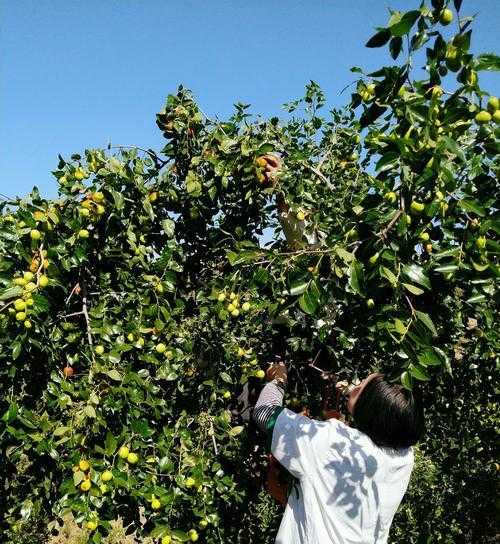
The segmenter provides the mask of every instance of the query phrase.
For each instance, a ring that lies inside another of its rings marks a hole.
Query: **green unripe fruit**
[[[248,311],[250,308],[251,307],[249,302],[244,302],[241,307],[243,311]]]
[[[30,320],[25,320],[23,324],[26,329],[30,329],[32,326],[32,324]]]
[[[30,232],[30,236],[32,240],[39,240],[41,237],[41,232],[36,229],[32,229]]]
[[[395,203],[397,199],[397,196],[395,192],[391,191],[386,193],[385,192],[384,199],[387,201],[391,203]]]
[[[151,508],[154,510],[159,510],[161,507],[161,502],[157,499],[156,498],[151,501]]]
[[[83,217],[88,217],[90,214],[90,210],[87,208],[82,207],[82,208],[79,209],[79,215],[81,215]]]
[[[156,345],[155,350],[160,354],[165,352],[166,351],[166,347],[165,344],[161,343],[160,343]]]
[[[255,377],[259,379],[263,379],[265,377],[265,373],[264,370],[257,370],[254,375]]]
[[[420,232],[419,238],[424,241],[428,241],[430,237],[428,232],[422,232],[421,234]]]
[[[118,452],[118,456],[123,459],[125,459],[127,458],[129,454],[129,450],[127,446],[121,446]]]
[[[101,355],[103,354],[105,350],[104,346],[100,345],[97,345],[95,348],[95,352],[97,355]]]
[[[217,299],[219,302],[223,302],[224,301],[226,297],[225,293],[219,293],[219,294],[217,298]]]
[[[112,481],[113,476],[112,472],[108,470],[107,470],[103,472],[101,476],[101,480],[104,482],[109,482],[111,479]]]
[[[410,207],[411,211],[412,211],[415,213],[420,213],[424,210],[425,206],[424,204],[417,201],[412,201]]]
[[[188,477],[185,481],[185,485],[188,489],[189,488],[193,487],[196,483],[196,482],[193,477]]]
[[[93,521],[88,521],[86,525],[86,528],[91,531],[95,531],[97,527],[97,522]]]
[[[449,9],[444,9],[440,14],[439,20],[442,25],[446,26],[452,22],[453,18],[453,12]]]
[[[208,525],[208,521],[205,519],[201,519],[199,523],[199,527],[202,529],[205,529]]]
[[[486,238],[483,236],[476,238],[476,246],[480,249],[484,249],[486,245]]]
[[[372,264],[376,264],[377,260],[378,261],[380,254],[381,253],[377,252],[369,258],[369,263]]]
[[[85,229],[80,229],[78,233],[78,237],[84,239],[89,238],[89,231]]]
[[[130,342],[133,342],[134,340],[134,335],[131,333],[130,332],[127,336],[127,340]]]
[[[492,116],[493,121],[497,124],[500,124],[500,109],[496,111],[495,111]]]
[[[495,96],[490,96],[490,97],[487,104],[487,108],[489,112],[493,114],[497,110],[498,110],[500,106],[499,99]]]
[[[351,228],[346,234],[347,241],[348,240],[354,241],[358,239],[358,233],[356,229],[355,228]]]
[[[138,462],[139,458],[137,454],[133,452],[130,452],[127,457],[127,462],[130,464],[135,464]]]
[[[485,110],[481,110],[481,111],[477,113],[475,117],[475,121],[479,124],[485,124],[491,121],[492,118],[490,113],[489,112]]]
[[[35,290],[36,290],[37,287],[35,283],[33,282],[27,282],[25,286],[25,291],[29,293]]]
[[[17,321],[24,321],[26,318],[26,313],[22,311],[21,312],[17,312],[15,317]]]
[[[367,308],[371,309],[372,308],[375,306],[375,301],[371,298],[369,298],[366,302],[366,304]]]
[[[24,300],[20,299],[16,299],[14,303],[14,307],[18,312],[23,311],[26,307],[26,303]]]

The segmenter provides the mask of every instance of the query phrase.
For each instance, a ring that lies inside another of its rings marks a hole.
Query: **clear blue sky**
[[[163,139],[156,127],[154,115],[161,107],[167,94],[174,91],[180,83],[193,90],[203,110],[210,116],[226,116],[236,101],[252,103],[252,112],[280,116],[282,103],[303,95],[304,85],[311,79],[317,81],[327,93],[330,105],[344,104],[349,94],[339,96],[340,90],[355,78],[348,70],[354,64],[371,70],[387,60],[385,50],[368,50],[363,45],[376,27],[387,23],[387,7],[410,9],[418,5],[419,0],[250,0],[145,0],[7,0],[0,4],[0,42],[2,54],[0,69],[0,193],[24,195],[36,184],[45,196],[56,196],[57,186],[49,171],[55,168],[58,153],[66,156],[89,147],[101,147],[109,143],[159,148]],[[464,0],[463,13],[479,12],[474,34],[473,48],[475,52],[498,51],[500,12],[499,0]],[[495,94],[500,94],[500,75],[481,73],[481,84]]]

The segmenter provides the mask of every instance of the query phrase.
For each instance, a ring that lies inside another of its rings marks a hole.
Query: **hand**
[[[265,181],[268,183],[271,183],[275,181],[276,175],[282,167],[282,160],[278,155],[274,154],[266,154],[260,157],[266,161],[266,165],[263,173],[265,177]]]
[[[285,365],[282,361],[277,363],[270,363],[270,365],[266,372],[266,376],[269,381],[275,380],[280,383],[286,383],[287,379],[287,370]]]
[[[358,380],[357,383],[350,383],[346,381],[340,381],[336,383],[336,389],[341,392],[341,394],[345,396],[349,395],[349,394],[359,382]]]

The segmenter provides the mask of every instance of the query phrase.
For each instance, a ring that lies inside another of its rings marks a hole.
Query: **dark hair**
[[[424,429],[423,415],[420,403],[413,392],[406,389],[400,384],[388,383],[383,375],[378,375],[369,381],[361,392],[354,405],[353,416],[357,428],[369,436],[376,445],[396,449],[406,448],[416,443],[420,438]]]

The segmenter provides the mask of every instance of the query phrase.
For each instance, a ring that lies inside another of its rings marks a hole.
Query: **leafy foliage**
[[[2,529],[11,542],[30,541],[30,531],[46,531],[47,521],[70,514],[91,542],[111,542],[113,532],[131,526],[129,538],[214,542],[270,542],[280,513],[263,493],[264,443],[249,421],[249,408],[260,386],[259,371],[278,353],[290,364],[291,404],[308,403],[314,416],[320,413],[319,380],[309,360],[350,380],[378,368],[409,388],[421,386],[428,409],[428,431],[414,483],[395,523],[394,538],[402,542],[475,542],[492,535],[493,476],[496,469],[489,437],[496,425],[493,380],[498,362],[498,334],[495,322],[499,224],[496,203],[499,170],[498,105],[479,85],[478,70],[494,69],[496,56],[470,54],[471,18],[460,17],[456,35],[442,32],[444,2],[404,13],[392,12],[389,22],[366,44],[370,47],[388,46],[392,59],[407,55],[403,62],[360,76],[349,107],[319,115],[327,100],[317,83],[309,82],[304,98],[286,104],[290,120],[252,118],[248,105],[237,103],[230,119],[215,122],[205,117],[186,88],[170,96],[156,120],[167,141],[160,153],[135,147],[89,150],[60,161],[54,173],[59,185],[59,199],[48,202],[35,190],[26,198],[3,205],[0,220],[0,358],[2,478]],[[417,80],[412,56],[425,54],[425,78]],[[283,163],[270,174],[266,169],[273,157],[278,153]]]

